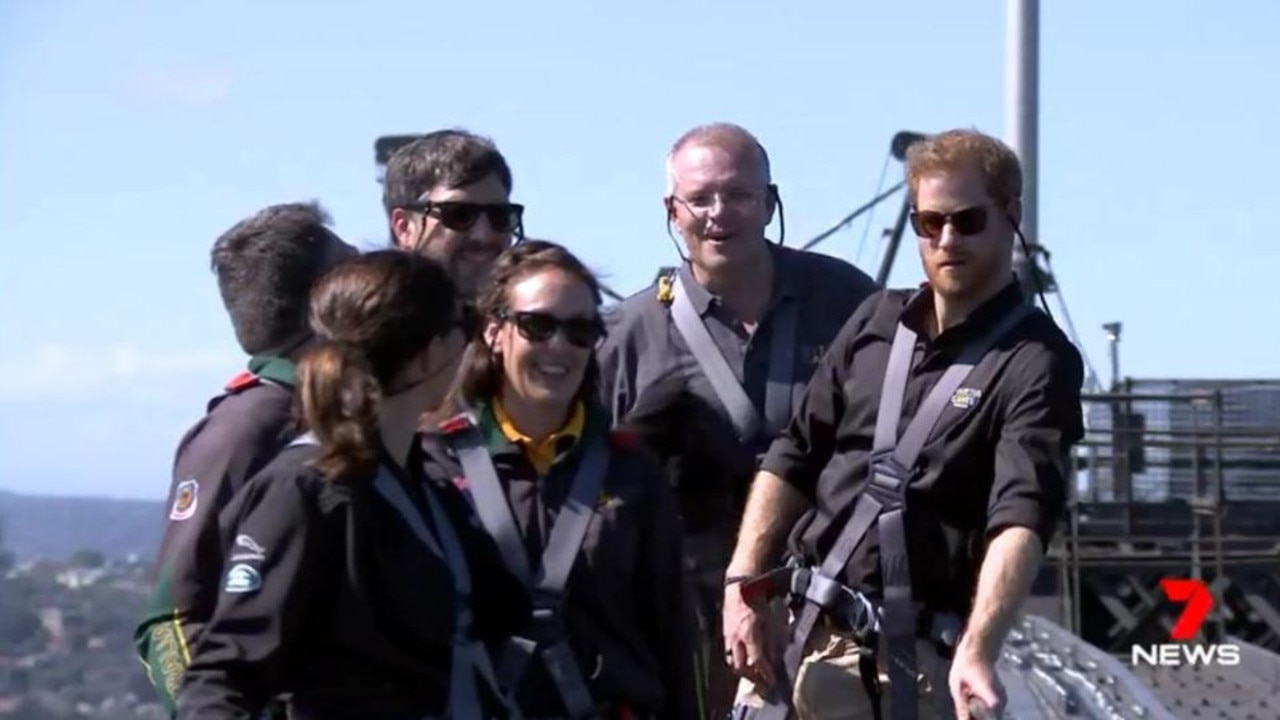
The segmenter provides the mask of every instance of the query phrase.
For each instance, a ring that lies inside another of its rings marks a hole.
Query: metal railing
[[[1280,551],[1280,381],[1125,381],[1115,392],[1083,396],[1087,432],[1071,456],[1071,484],[1065,528],[1051,552],[1061,584],[1062,618],[1076,632],[1081,631],[1081,571],[1087,565],[1149,564],[1183,566],[1197,579],[1207,571],[1217,578],[1225,577],[1228,565],[1274,561]]]

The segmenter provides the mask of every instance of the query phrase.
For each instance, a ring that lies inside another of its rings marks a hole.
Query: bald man
[[[790,421],[793,404],[802,394],[817,363],[854,309],[879,287],[866,273],[843,261],[828,256],[787,248],[766,238],[766,230],[781,207],[766,151],[752,134],[738,125],[719,123],[690,129],[673,146],[666,160],[667,190],[663,200],[669,226],[675,225],[687,257],[678,269],[618,305],[609,315],[609,335],[600,352],[601,388],[615,421],[634,426],[666,464],[681,501],[690,584],[698,596],[705,646],[701,665],[708,690],[708,717],[725,717],[731,708],[736,681],[725,662],[720,612],[726,569],[750,481],[769,443]]]

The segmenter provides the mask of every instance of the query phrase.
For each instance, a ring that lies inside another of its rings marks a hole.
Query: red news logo
[[[1207,585],[1201,580],[1176,578],[1162,578],[1159,587],[1170,602],[1182,604],[1183,608],[1170,632],[1171,643],[1147,646],[1133,646],[1131,650],[1131,661],[1136,665],[1141,664],[1168,667],[1187,665],[1240,665],[1240,646],[1233,644],[1190,644],[1199,634],[1214,605],[1214,598]]]
[[[1214,604],[1213,598],[1206,584],[1199,580],[1165,578],[1160,580],[1160,587],[1167,598],[1173,602],[1184,603],[1184,609],[1170,632],[1170,638],[1175,641],[1183,642],[1192,640],[1198,635]]]

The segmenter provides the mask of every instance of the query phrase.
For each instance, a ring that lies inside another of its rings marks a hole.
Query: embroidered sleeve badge
[[[189,479],[177,484],[174,500],[169,515],[169,520],[180,521],[185,520],[193,516],[197,510],[199,485],[197,479]]]

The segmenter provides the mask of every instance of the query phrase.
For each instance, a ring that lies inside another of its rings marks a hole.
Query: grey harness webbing
[[[888,668],[894,720],[914,720],[918,717],[916,659],[917,609],[913,601],[904,522],[907,486],[914,475],[919,455],[946,406],[965,379],[990,349],[1036,309],[1020,303],[983,335],[971,341],[933,387],[899,440],[896,435],[917,335],[899,321],[891,347],[879,405],[868,482],[856,499],[853,513],[803,593],[807,600],[796,621],[784,657],[785,688],[793,688],[808,639],[821,613],[843,586],[837,580],[859,543],[873,525],[878,525],[880,565],[883,582],[883,598],[879,624],[887,642]],[[762,720],[784,720],[789,712],[790,692],[784,699],[767,704],[756,717]]]
[[[798,325],[798,303],[793,300],[779,307],[773,320],[764,415],[763,419],[738,380],[685,291],[681,277],[677,272],[673,284],[672,319],[730,417],[741,441],[746,442],[753,440],[763,431],[772,435],[782,430],[790,420],[796,332]]]
[[[533,602],[533,617],[528,632],[509,641],[503,651],[497,674],[505,688],[514,696],[532,659],[539,655],[555,686],[569,718],[588,718],[597,715],[597,705],[591,695],[585,678],[568,642],[563,616],[565,587],[596,509],[609,459],[608,442],[602,434],[588,435],[572,486],[556,517],[538,568],[532,568],[516,521],[481,432],[473,421],[463,429],[448,434],[450,445],[457,455],[482,524],[495,539],[508,568],[529,588]]]
[[[477,674],[485,681],[512,718],[521,718],[519,711],[503,692],[497,680],[485,645],[473,636],[472,586],[469,566],[460,541],[451,521],[431,491],[424,491],[436,532],[432,533],[423,520],[421,514],[395,476],[384,466],[380,466],[373,483],[374,488],[402,517],[416,537],[436,556],[445,562],[453,578],[456,608],[449,696],[445,718],[452,720],[484,720],[476,680]],[[319,444],[312,433],[305,433],[289,445]]]

